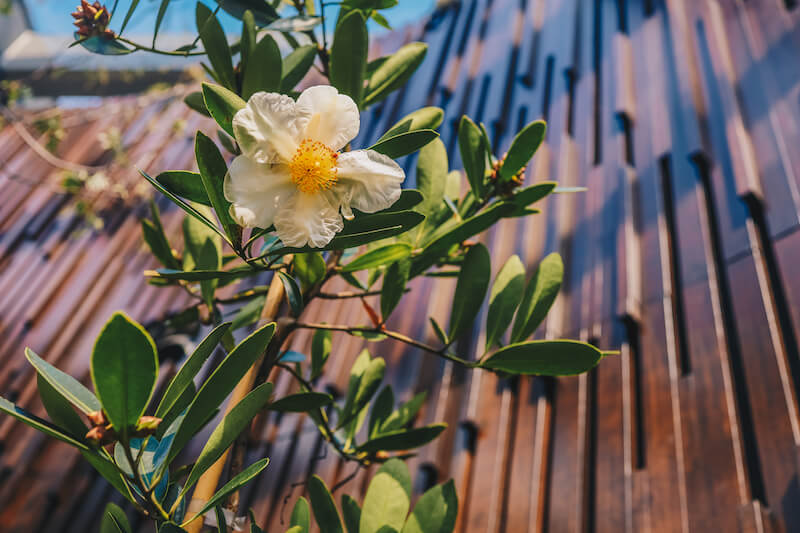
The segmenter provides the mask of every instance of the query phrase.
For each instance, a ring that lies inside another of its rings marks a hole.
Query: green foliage
[[[160,0],[151,45],[143,45],[96,27],[75,42],[94,52],[113,55],[147,51],[176,56],[203,56],[208,81],[183,99],[190,108],[215,120],[222,155],[212,132],[195,134],[195,160],[198,171],[168,170],[143,178],[184,212],[182,239],[166,232],[154,202],[142,225],[144,242],[163,267],[145,272],[150,283],[188,291],[193,305],[163,323],[182,333],[213,325],[172,379],[165,381],[161,398],[151,398],[159,369],[154,342],[142,327],[120,313],[113,316],[96,342],[91,365],[94,393],[28,349],[25,354],[36,370],[39,393],[49,420],[39,418],[0,398],[0,410],[76,448],[124,497],[156,519],[158,532],[175,533],[205,512],[218,511],[226,498],[266,468],[268,459],[258,461],[225,483],[197,515],[183,516],[198,480],[262,410],[306,414],[326,441],[343,459],[366,465],[383,463],[369,485],[362,505],[343,495],[341,515],[323,481],[315,476],[308,481],[309,501],[298,499],[289,522],[291,533],[311,531],[312,512],[322,533],[448,533],[454,529],[458,505],[452,481],[430,489],[411,507],[410,475],[401,460],[443,433],[445,424],[413,425],[425,401],[425,393],[402,399],[384,382],[386,362],[364,350],[352,365],[347,390],[340,400],[316,389],[328,361],[343,356],[330,331],[339,331],[371,341],[402,342],[461,366],[512,375],[569,375],[589,371],[607,354],[588,344],[566,340],[529,341],[558,297],[564,266],[556,253],[544,258],[526,285],[526,266],[514,255],[502,265],[495,263],[479,235],[504,219],[538,214],[533,205],[554,192],[577,192],[546,181],[526,185],[523,172],[546,136],[544,121],[531,122],[515,136],[505,156],[499,159],[484,125],[459,116],[457,139],[463,171],[451,170],[447,150],[437,131],[445,116],[441,108],[423,107],[401,118],[369,148],[393,160],[417,153],[416,188],[403,190],[394,205],[377,213],[349,212],[341,230],[323,248],[284,246],[274,227],[243,229],[233,217],[224,191],[229,155],[242,156],[232,126],[233,118],[259,90],[298,98],[295,88],[312,68],[363,110],[402,89],[427,56],[427,44],[414,42],[368,62],[368,20],[390,28],[389,11],[398,0],[343,0],[333,35],[321,36],[322,13],[312,0],[293,2],[254,0],[217,0],[214,11],[199,1],[195,7],[196,41],[174,50],[158,50],[155,40],[171,0]],[[447,331],[430,316],[436,347],[387,328],[386,322],[408,291],[431,286],[413,281],[420,276],[455,278]],[[298,382],[290,394],[271,399],[272,385],[261,383],[222,416],[216,416],[240,380],[261,360],[260,376],[276,364]],[[317,298],[357,298],[369,316],[369,323],[315,324],[305,323],[304,311]],[[275,321],[245,336],[240,330],[257,322],[275,291],[263,284],[270,270],[286,301]],[[486,309],[485,354],[460,356],[457,340],[472,330],[482,309]],[[287,335],[298,328],[312,329],[310,357],[280,350]],[[196,435],[213,421],[218,421],[198,456],[183,468],[173,463]],[[102,518],[102,533],[130,532],[130,525],[118,507],[109,506]],[[217,16],[220,9],[241,21],[241,36],[229,42]],[[120,31],[140,13],[135,0],[123,15]],[[200,380],[220,344],[229,352]],[[336,278],[340,278],[353,289],[335,293]],[[282,58],[275,31],[291,50]],[[498,270],[484,308],[493,268]],[[80,412],[92,416],[86,425]],[[104,446],[114,444],[113,456]]]
[[[91,359],[91,373],[96,393],[112,425],[125,441],[148,405],[155,386],[158,370],[158,359],[154,341],[141,325],[137,324],[124,314],[118,312],[113,315],[103,328],[95,343]]]
[[[348,533],[375,533],[392,531],[407,533],[450,533],[454,530],[458,507],[458,500],[452,480],[429,489],[418,500],[415,506],[411,509],[411,478],[407,466],[399,459],[391,459],[381,466],[370,481],[362,506],[348,495],[342,495],[342,514]],[[329,490],[321,478],[314,476],[307,482],[314,518],[322,533],[343,533],[342,521]],[[292,526],[300,528],[295,531],[306,531],[308,527],[306,501],[300,497],[292,515]],[[295,513],[302,518],[295,523]]]
[[[563,280],[563,263],[558,253],[551,253],[543,259],[527,286],[512,330],[511,341],[517,342],[531,336],[544,319],[557,296]]]
[[[524,266],[518,256],[513,255],[505,263],[497,275],[491,289],[489,306],[487,314],[486,337],[486,350],[496,343],[509,325],[516,309],[521,300],[524,288],[525,278]]]
[[[342,93],[349,96],[360,106],[364,89],[363,85],[365,77],[368,46],[367,30],[364,18],[360,11],[353,10],[342,17],[337,26],[330,54],[330,83]]]
[[[568,340],[558,340],[552,341],[527,341],[509,345],[499,350],[481,362],[480,366],[513,374],[558,376],[579,374],[588,371],[598,364],[603,357],[603,353],[596,348],[586,343]]]

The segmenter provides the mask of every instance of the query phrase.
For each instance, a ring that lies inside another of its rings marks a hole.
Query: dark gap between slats
[[[594,73],[594,99],[593,103],[594,107],[594,154],[593,161],[594,165],[599,165],[602,161],[602,73],[601,69],[602,61],[602,16],[603,2],[595,2],[593,16],[593,49],[592,66]]]
[[[415,492],[421,494],[425,492],[436,485],[439,477],[439,472],[437,467],[432,463],[427,462],[419,466],[415,481]]]
[[[680,366],[681,374],[685,376],[691,373],[691,364],[687,338],[687,333],[680,267],[680,251],[676,243],[678,243],[672,182],[672,168],[669,154],[662,156],[658,159],[664,213],[663,214],[667,228],[668,249],[672,290],[670,295],[672,315],[676,337],[677,358]]]
[[[753,196],[748,196],[746,203],[752,221],[757,233],[758,242],[769,279],[769,292],[772,297],[785,350],[795,394],[795,400],[800,408],[800,350],[793,326],[792,316],[787,297],[787,290],[783,283],[778,262],[775,253],[764,208],[760,202]]]
[[[436,93],[436,88],[439,84],[446,64],[450,56],[449,52],[453,41],[455,31],[462,5],[459,1],[453,9],[449,31],[447,31],[445,42],[443,46],[433,74],[431,80],[427,96],[426,105],[433,105]],[[470,21],[474,15],[475,3],[474,2],[469,13]],[[465,32],[462,36],[462,47],[466,45],[463,41],[469,33]]]
[[[521,78],[522,83],[527,87],[532,88],[535,84],[536,80],[538,52],[541,38],[541,30],[536,29],[532,38],[530,48],[530,52],[528,60],[527,71]]]
[[[549,55],[546,60],[545,73],[545,85],[542,100],[542,113],[543,119],[547,122],[549,119],[549,113],[550,109],[554,67],[555,59],[554,55]]]
[[[521,403],[520,394],[520,376],[513,376],[504,380],[503,388],[510,389],[512,396],[512,400],[510,408],[510,415],[507,448],[504,458],[502,486],[501,485],[500,514],[497,531],[506,532],[508,521],[511,480],[515,455],[515,446],[516,436],[519,418],[519,411]]]
[[[648,17],[652,16],[655,12],[656,8],[655,3],[656,0],[643,0],[644,9],[644,13],[646,17]]]
[[[628,35],[627,10],[627,0],[616,0],[617,7],[618,23],[618,32]]]
[[[492,143],[493,152],[496,153],[500,149],[499,142],[506,130],[507,122],[505,111],[511,109],[512,100],[515,81],[515,76],[518,66],[520,51],[520,44],[517,31],[514,36],[515,41],[510,53],[510,57],[504,87],[501,108],[501,114],[492,124],[494,132]],[[520,0],[519,16],[523,16],[525,12],[526,0]]]
[[[739,337],[733,313],[733,306],[726,266],[723,256],[721,240],[713,188],[710,177],[710,163],[705,157],[697,156],[690,158],[701,184],[705,211],[705,221],[709,233],[712,254],[717,277],[717,290],[719,295],[723,327],[728,349],[728,357],[731,368],[741,436],[750,488],[751,498],[768,505],[758,451],[758,445],[746,380]]]
[[[459,508],[458,513],[461,518],[460,532],[466,532],[467,519],[465,518],[469,516],[469,507],[471,498],[472,482],[474,474],[474,459],[477,445],[478,429],[476,424],[469,420],[465,420],[459,424],[457,435],[458,442],[455,448],[455,454],[462,450],[468,455],[465,464],[464,471],[462,475],[464,480],[463,491],[463,502],[459,501]]]
[[[632,167],[635,167],[634,155],[633,124],[629,116],[625,113],[619,113],[617,116],[620,129],[623,135],[623,151],[622,155],[625,162]]]
[[[643,403],[642,362],[640,330],[639,326],[635,321],[628,319],[623,321],[630,354],[629,360],[630,364],[629,374],[632,381],[631,408],[633,450],[632,465],[637,470],[642,470],[646,468],[646,438]]]
[[[796,0],[784,0],[783,2],[786,9],[790,11],[794,9],[798,6],[798,1]]]
[[[542,524],[541,533],[548,533],[549,529],[549,511],[552,480],[552,463],[554,439],[553,436],[556,413],[555,388],[555,378],[546,376],[534,378],[533,392],[537,397],[544,396],[549,406],[549,415],[546,422],[548,427],[544,429],[545,433],[548,437],[543,447],[543,455],[541,463],[541,467],[545,470],[539,490],[542,492],[540,509],[541,515],[540,523]],[[543,415],[537,408],[537,416]]]
[[[597,368],[593,368],[587,375],[587,385],[586,398],[588,403],[586,414],[586,435],[587,441],[584,468],[584,508],[582,529],[584,533],[594,533],[596,529],[597,497],[597,482],[598,412],[597,405],[598,401],[597,392]],[[587,341],[591,344],[599,345],[599,339],[594,338]]]
[[[565,73],[568,95],[567,120],[566,128],[569,136],[574,138],[574,126],[575,104],[575,97],[576,75],[574,69],[568,69]]]

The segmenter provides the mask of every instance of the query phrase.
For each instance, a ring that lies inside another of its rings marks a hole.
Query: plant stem
[[[349,333],[358,332],[381,334],[396,340],[418,348],[469,368],[475,368],[479,366],[476,362],[466,360],[448,352],[444,349],[437,349],[427,344],[415,340],[401,333],[376,327],[337,325],[295,322],[293,327],[303,329],[317,329],[335,331],[341,331]]]
[[[123,37],[118,37],[115,39],[131,46],[136,50],[145,51],[161,55],[185,57],[206,55],[206,52],[173,51],[161,50],[154,48],[154,47],[142,45]]]
[[[187,517],[191,518],[205,505],[215,492],[224,468],[230,448],[199,478],[187,510]],[[262,321],[273,318],[277,315],[284,296],[284,289],[280,279],[277,275],[272,278],[261,315]],[[242,400],[252,389],[257,377],[260,359],[249,370],[236,386],[226,407],[225,415]],[[187,533],[199,533],[203,526],[203,520],[194,520],[185,527]],[[274,337],[270,345],[276,341]]]

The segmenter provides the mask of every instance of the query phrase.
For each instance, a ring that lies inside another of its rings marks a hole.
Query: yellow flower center
[[[337,181],[337,170],[336,163],[339,154],[324,144],[310,139],[304,139],[299,145],[295,154],[288,165],[292,181],[301,192],[311,194],[331,188]]]

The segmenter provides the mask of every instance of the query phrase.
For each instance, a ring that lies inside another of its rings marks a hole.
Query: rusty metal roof
[[[417,492],[428,482],[454,477],[461,502],[460,532],[800,531],[799,417],[800,233],[800,62],[800,12],[791,0],[710,1],[670,0],[463,0],[439,10],[425,23],[383,44],[389,51],[405,39],[424,39],[430,46],[428,57],[406,88],[363,117],[357,146],[372,141],[400,116],[426,104],[447,110],[441,134],[456,163],[455,122],[463,112],[485,123],[500,153],[520,126],[537,117],[548,118],[549,134],[527,174],[527,180],[556,179],[563,186],[586,186],[589,192],[549,198],[542,216],[505,221],[483,236],[497,264],[516,251],[531,268],[546,252],[561,251],[567,264],[565,290],[539,336],[580,338],[622,351],[587,375],[572,378],[503,380],[489,373],[469,372],[389,341],[366,345],[388,361],[388,380],[404,398],[424,389],[430,393],[419,422],[447,421],[450,429],[409,463],[418,476]],[[82,230],[68,198],[51,185],[53,169],[7,125],[0,135],[0,393],[39,413],[32,372],[21,353],[26,344],[66,371],[87,380],[92,340],[113,309],[125,309],[145,323],[187,303],[180,293],[145,285],[141,272],[153,264],[142,248],[135,203],[99,194],[93,201],[106,216],[105,228]],[[70,449],[7,419],[0,420],[0,529],[5,532],[95,531],[102,508],[113,491]],[[188,112],[177,93],[111,100],[102,109],[66,111],[62,158],[86,164],[97,164],[97,134],[113,125],[121,129],[131,163],[154,172],[192,165],[192,130],[212,126]],[[285,529],[291,503],[304,489],[294,485],[316,472],[332,485],[354,469],[326,450],[309,420],[289,414],[257,421],[248,460],[269,455],[272,464],[241,496],[269,532]],[[446,321],[454,283],[421,278],[393,317],[393,327],[416,337],[433,337],[422,311]],[[337,333],[325,383],[341,390],[363,340]],[[344,315],[354,323],[365,319],[357,302],[314,304],[308,320]],[[132,168],[117,168],[112,179],[130,188],[140,181]],[[164,203],[167,232],[178,232],[181,215]],[[342,489],[358,496],[369,476],[362,471]],[[476,330],[458,349],[470,355],[483,334]],[[307,350],[309,333],[297,332],[291,340],[292,349]],[[280,376],[277,391],[289,390],[288,377]],[[161,376],[174,370],[168,361]]]

